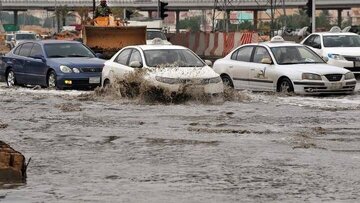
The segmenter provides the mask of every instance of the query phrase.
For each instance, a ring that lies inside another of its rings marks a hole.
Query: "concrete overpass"
[[[35,9],[54,10],[55,6],[67,5],[67,6],[72,8],[83,7],[92,7],[92,0],[0,0],[2,3],[2,10],[7,10],[11,11],[16,10],[31,10]],[[162,0],[169,3],[168,8],[173,11],[197,10],[212,9],[214,5],[214,0]],[[108,0],[108,5],[115,7],[132,8],[144,11],[155,11],[157,8],[157,0]],[[228,0],[227,8],[230,10],[262,10],[271,8],[269,1],[271,0]],[[360,7],[360,0],[316,0],[317,9],[349,9],[352,7]],[[307,0],[285,0],[285,8],[295,8],[302,7],[306,4]],[[225,1],[219,0],[220,3]]]
[[[14,24],[17,24],[17,18],[18,11],[35,10],[47,10],[52,11],[58,6],[67,6],[71,9],[74,9],[82,7],[92,7],[92,0],[0,0],[0,10],[10,11],[14,11]],[[217,5],[219,10],[236,11],[243,10],[254,11],[254,24],[257,25],[257,14],[259,10],[271,9],[270,0],[222,0],[218,0],[219,3]],[[169,3],[168,6],[169,11],[176,11],[176,21],[178,24],[180,11],[197,10],[204,10],[213,9],[215,4],[215,0],[161,0]],[[158,0],[108,0],[108,5],[112,7],[131,8],[143,11],[147,11],[150,13],[157,10]],[[353,7],[360,7],[360,0],[316,0],[316,9],[333,9],[338,11],[338,23],[341,24],[341,11],[344,9],[349,9]],[[282,7],[281,2],[285,1],[284,8],[300,8],[305,6],[308,0],[272,0],[276,3],[275,7]],[[98,4],[100,0],[96,0]],[[225,1],[226,1],[226,10],[225,7]]]

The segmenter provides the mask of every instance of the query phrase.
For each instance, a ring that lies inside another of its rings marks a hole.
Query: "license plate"
[[[340,89],[342,87],[342,83],[331,83],[329,88],[333,90],[338,89]]]
[[[360,67],[360,61],[355,61],[354,64],[355,67]]]
[[[96,84],[100,83],[100,77],[90,77],[89,79],[89,83],[92,84]]]

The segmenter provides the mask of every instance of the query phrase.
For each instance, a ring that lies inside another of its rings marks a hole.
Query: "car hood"
[[[176,78],[185,79],[194,78],[209,78],[218,77],[219,75],[211,68],[207,66],[203,67],[185,67],[157,68],[147,68],[148,72],[148,76],[153,77],[160,76],[158,77]]]
[[[349,72],[349,70],[342,68],[330,65],[324,64],[294,64],[290,65],[281,65],[281,68],[285,69],[299,72],[304,73],[313,73],[321,75],[330,74],[344,74],[348,72]]]
[[[103,66],[105,61],[106,60],[103,60],[98,58],[94,58],[76,57],[70,57],[68,58],[49,58],[48,61],[57,65],[65,65],[71,67],[77,67],[94,66]]]
[[[326,55],[330,53],[331,54],[338,54],[348,56],[360,56],[360,47],[338,47],[334,48],[325,48],[324,51]]]

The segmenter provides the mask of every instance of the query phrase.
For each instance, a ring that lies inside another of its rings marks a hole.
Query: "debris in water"
[[[24,182],[26,178],[26,172],[25,157],[20,153],[12,148],[7,144],[1,141],[0,142],[0,172],[1,170],[0,177],[0,182],[1,184],[6,183],[17,183]]]
[[[63,112],[67,112],[82,111],[81,106],[80,108],[81,104],[79,103],[75,104],[71,103],[61,103],[63,104],[59,104],[55,105],[55,107],[63,111]]]
[[[34,90],[38,90],[43,88],[39,85],[34,86],[32,89]]]
[[[224,100],[227,101],[238,101],[240,102],[245,101],[249,101],[250,99],[250,98],[246,92],[247,91],[239,91],[229,87],[224,87]]]
[[[173,139],[155,138],[145,138],[147,143],[151,144],[152,145],[215,145],[215,146],[219,144],[219,141],[204,141],[196,140],[178,139]]]
[[[8,127],[8,124],[4,123],[1,121],[0,122],[0,129],[4,129]]]
[[[326,129],[325,129],[321,127],[316,127],[312,128],[315,133],[320,134],[326,134]]]

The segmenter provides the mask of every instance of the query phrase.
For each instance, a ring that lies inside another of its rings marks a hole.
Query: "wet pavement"
[[[18,185],[2,185],[0,192],[0,202],[270,202],[298,202],[302,201],[317,202],[323,201],[336,202],[360,202],[360,93],[358,89],[355,95],[318,97],[286,96],[270,93],[239,92],[249,99],[215,104],[204,104],[200,102],[190,102],[174,105],[149,104],[127,99],[84,99],[83,94],[91,94],[91,92],[43,90],[34,90],[30,88],[7,89],[3,84],[0,88],[0,122],[8,125],[0,131],[0,139],[33,160],[29,163],[27,183]]]

